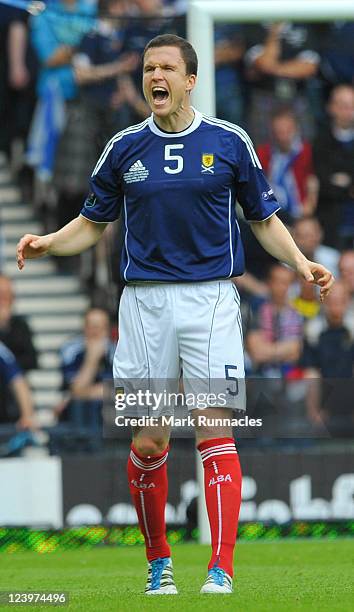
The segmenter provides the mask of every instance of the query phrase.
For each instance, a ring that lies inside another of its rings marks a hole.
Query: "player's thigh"
[[[190,333],[185,335],[180,349],[182,360],[185,392],[194,392],[199,389],[209,393],[214,402],[213,395],[217,396],[214,404],[209,402],[209,406],[239,409],[244,409],[244,364],[242,326],[239,294],[231,281],[215,283],[212,287],[214,292],[210,297],[208,308],[198,316],[198,312],[194,312],[195,326],[190,328]],[[208,287],[201,284],[200,291],[209,291]]]
[[[173,414],[173,409],[168,404],[166,397],[178,390],[178,380],[180,367],[177,341],[171,308],[171,301],[167,287],[161,286],[132,285],[125,288],[121,300],[119,314],[119,339],[114,357],[113,370],[116,393],[122,396],[121,409],[123,414],[130,417],[145,416],[157,418],[163,414],[168,415]]]
[[[132,285],[125,288],[121,299],[119,314],[119,338],[114,358],[114,364],[113,369],[115,378],[138,379],[151,379],[178,378],[179,366],[178,346],[171,311],[169,297],[165,287],[161,286]]]

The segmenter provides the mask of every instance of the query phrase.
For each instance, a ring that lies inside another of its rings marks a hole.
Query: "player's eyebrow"
[[[175,64],[168,63],[164,64],[159,64],[146,63],[144,66],[144,71],[146,71],[148,69],[154,69],[155,67],[159,67],[162,69],[167,69],[169,68],[173,70],[175,70],[179,67]]]

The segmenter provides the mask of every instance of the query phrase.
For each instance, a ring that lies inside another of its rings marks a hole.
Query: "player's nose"
[[[163,78],[163,72],[159,66],[156,66],[152,74],[152,78],[155,80],[159,80]]]

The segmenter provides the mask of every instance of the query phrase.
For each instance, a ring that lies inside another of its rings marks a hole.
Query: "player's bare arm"
[[[20,240],[17,246],[17,265],[21,271],[24,267],[26,259],[33,259],[49,255],[69,256],[78,254],[96,244],[103,233],[107,225],[106,223],[96,223],[87,219],[84,216],[80,215],[56,232],[42,236],[30,234],[25,234]]]
[[[277,259],[290,266],[307,281],[320,286],[320,296],[321,302],[327,296],[334,282],[334,278],[331,272],[322,265],[307,259],[298,248],[292,237],[285,226],[275,214],[269,218],[260,222],[251,222],[251,227],[253,232],[257,239],[266,251]]]

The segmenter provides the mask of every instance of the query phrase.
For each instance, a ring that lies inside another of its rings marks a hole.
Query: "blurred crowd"
[[[283,381],[277,392],[291,418],[291,397],[301,398],[304,422],[315,434],[323,424],[332,435],[354,435],[354,410],[349,379],[353,378],[354,343],[354,22],[321,24],[286,23],[246,25],[217,23],[215,27],[215,63],[216,113],[219,118],[241,125],[250,133],[263,167],[282,207],[279,214],[304,254],[328,267],[338,279],[331,294],[322,306],[316,287],[299,280],[291,270],[274,261],[255,240],[240,211],[240,225],[246,253],[246,275],[234,281],[241,294],[248,377]],[[186,1],[177,0],[49,0],[43,13],[31,18],[25,12],[0,3],[0,151],[4,151],[26,201],[42,214],[46,231],[53,231],[78,215],[87,191],[88,179],[105,142],[118,131],[150,114],[141,91],[141,53],[150,38],[165,32],[186,36]],[[109,375],[112,353],[111,321],[116,312],[106,312],[106,304],[114,304],[122,289],[118,275],[121,237],[119,221],[109,227],[103,243],[80,258],[57,258],[62,271],[75,270],[91,295],[93,308],[86,315],[82,336],[62,348],[63,401],[57,410],[58,422],[79,423],[94,430],[100,426],[103,382]],[[0,381],[16,395],[21,426],[27,426],[34,411],[30,400],[24,402],[26,380],[21,373],[38,366],[26,321],[14,322],[10,311],[13,298],[9,278],[0,277]],[[1,409],[1,421],[7,420],[12,408]],[[24,355],[14,335],[24,342],[28,355]],[[107,285],[113,287],[112,300],[107,300]]]

